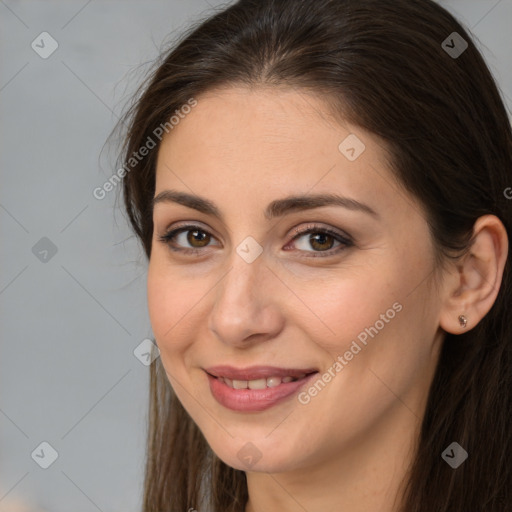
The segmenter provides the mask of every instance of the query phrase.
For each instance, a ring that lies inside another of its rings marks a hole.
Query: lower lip
[[[220,404],[229,409],[241,412],[257,412],[265,410],[279,403],[294,394],[312,378],[317,373],[313,373],[299,380],[286,383],[282,383],[275,387],[269,387],[262,389],[233,389],[219,379],[207,374],[212,395]]]

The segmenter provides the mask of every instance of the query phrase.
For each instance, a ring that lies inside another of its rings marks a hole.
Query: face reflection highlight
[[[427,224],[418,203],[397,187],[386,161],[382,141],[358,127],[334,122],[319,98],[292,90],[230,88],[201,95],[195,108],[164,138],[158,156],[154,212],[154,238],[148,273],[148,300],[150,319],[164,368],[178,397],[217,455],[230,466],[247,471],[246,450],[256,462],[251,471],[296,472],[372,460],[402,455],[422,413],[437,359],[439,300],[432,286],[433,249]],[[236,399],[249,391],[232,391],[231,386],[244,386],[243,378],[214,381],[204,370],[224,365],[238,369],[259,366],[317,372],[298,381],[270,375],[246,375],[258,392],[250,400]],[[366,146],[359,156],[351,161],[338,147],[352,133]],[[294,196],[337,196],[337,204],[318,203],[280,201]]]

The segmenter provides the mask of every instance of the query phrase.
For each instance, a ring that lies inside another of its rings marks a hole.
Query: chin
[[[268,428],[265,434],[251,438],[246,431],[243,438],[238,437],[232,438],[228,441],[224,438],[213,443],[207,442],[219,459],[229,466],[235,469],[250,472],[261,472],[278,473],[296,469],[301,466],[298,455],[302,459],[306,454],[297,452],[301,444],[291,436],[282,437],[276,436],[271,439],[268,435]]]

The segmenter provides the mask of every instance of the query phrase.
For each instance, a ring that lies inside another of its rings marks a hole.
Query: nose
[[[266,264],[263,254],[251,263],[247,262],[234,251],[228,271],[216,286],[214,297],[215,301],[209,317],[208,327],[223,343],[240,348],[252,345],[259,342],[267,341],[277,336],[284,326],[283,310],[279,306],[280,289],[283,285]]]

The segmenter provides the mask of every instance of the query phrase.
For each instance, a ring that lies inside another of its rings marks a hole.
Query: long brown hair
[[[340,117],[379,136],[386,142],[396,178],[424,206],[439,264],[465,252],[470,244],[473,226],[479,215],[494,214],[502,221],[511,240],[512,204],[505,191],[512,185],[512,129],[499,89],[467,30],[450,13],[432,0],[242,0],[193,25],[172,48],[163,54],[122,120],[128,128],[122,152],[124,205],[131,224],[149,260],[153,233],[152,200],[155,190],[155,167],[159,141],[155,134],[187,102],[216,87],[235,85],[289,86],[317,92]],[[499,293],[491,311],[472,329],[458,336],[447,333],[431,388],[418,446],[403,497],[401,512],[502,512],[512,509],[511,419],[512,403],[512,323],[509,317],[512,288],[509,252]],[[216,512],[243,512],[248,498],[245,472],[231,468],[218,459],[173,392],[159,358],[150,368],[150,408],[143,512],[183,512],[191,508]],[[469,452],[469,459],[455,471],[441,459],[442,451],[455,440]],[[157,146],[137,162],[128,163],[150,137]],[[455,31],[469,46],[458,56],[463,47]]]

